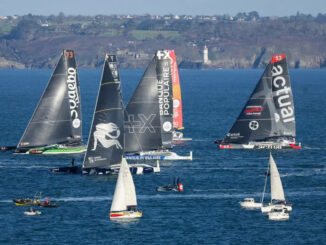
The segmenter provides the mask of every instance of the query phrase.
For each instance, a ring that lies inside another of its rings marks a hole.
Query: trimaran
[[[270,61],[257,85],[243,109],[229,132],[224,139],[215,141],[219,146],[220,149],[281,149],[285,148],[296,149],[301,149],[301,144],[295,141],[296,136],[294,106],[292,92],[286,59],[286,55],[274,55]]]
[[[61,57],[36,108],[32,117],[26,129],[15,150],[15,153],[35,154],[64,154],[81,153],[85,151],[85,148],[82,144],[82,126],[81,103],[80,93],[74,50],[63,50]]]
[[[171,59],[169,50],[158,50],[146,70],[142,78],[125,109],[125,132],[127,140],[125,146],[126,158],[134,160],[150,159],[171,160],[192,160],[192,152],[187,156],[180,156],[173,152],[169,151],[173,146],[173,103],[171,65]]]

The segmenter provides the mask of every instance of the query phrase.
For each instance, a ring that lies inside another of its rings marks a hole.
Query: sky
[[[61,12],[67,15],[95,15],[102,14],[106,15],[117,14],[153,14],[162,15],[166,14],[209,15],[219,15],[226,14],[235,15],[240,12],[244,12],[257,11],[260,16],[286,16],[295,15],[299,12],[305,14],[311,14],[315,16],[320,13],[326,14],[326,0],[0,0],[0,16],[17,14],[18,15],[30,14],[43,15],[57,14]]]

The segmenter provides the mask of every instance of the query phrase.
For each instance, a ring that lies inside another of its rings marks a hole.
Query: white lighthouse
[[[210,62],[208,56],[208,49],[206,45],[205,44],[203,51],[203,63],[205,64],[209,64]]]

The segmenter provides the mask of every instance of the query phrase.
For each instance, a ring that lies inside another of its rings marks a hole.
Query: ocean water
[[[0,152],[0,244],[264,244],[325,244],[326,210],[326,70],[290,70],[297,123],[297,141],[302,142],[302,150],[274,151],[273,154],[281,175],[286,197],[294,206],[288,221],[270,221],[258,211],[250,211],[241,209],[238,202],[247,197],[253,197],[258,201],[262,194],[266,169],[268,164],[269,151],[218,150],[213,143],[216,138],[223,138],[235,120],[262,73],[262,70],[218,70],[214,71],[180,70],[184,112],[185,137],[192,137],[194,141],[182,147],[176,147],[175,151],[181,154],[187,154],[193,149],[194,161],[183,161],[161,162],[161,173],[142,175],[134,175],[139,207],[143,210],[143,218],[129,222],[111,222],[108,216],[117,176],[88,176],[50,173],[50,167],[70,165],[71,158],[66,156],[54,157],[14,155],[9,152]],[[22,135],[51,74],[51,70],[0,70],[0,145],[16,145]],[[80,70],[79,77],[82,92],[83,134],[86,142],[93,112],[101,71],[97,70]],[[12,199],[29,196],[33,196],[37,192],[42,192],[43,198],[55,199],[60,206],[55,209],[42,209],[42,215],[29,217],[22,214],[28,208],[14,206]],[[139,70],[121,70],[124,101],[128,101],[143,72]],[[183,193],[168,193],[156,192],[155,187],[171,183],[175,176],[180,177],[185,189]],[[83,160],[81,155],[75,161],[80,164]]]

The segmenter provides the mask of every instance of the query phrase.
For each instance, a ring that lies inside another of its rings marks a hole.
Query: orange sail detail
[[[171,59],[171,69],[172,77],[173,97],[173,127],[180,130],[183,129],[183,123],[182,106],[181,89],[177,62],[174,50],[169,50],[169,54]]]

